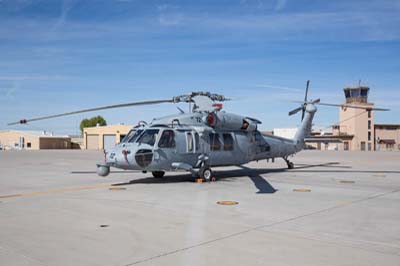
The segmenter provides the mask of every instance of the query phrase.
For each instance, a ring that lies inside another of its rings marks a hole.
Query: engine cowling
[[[229,130],[235,130],[254,131],[257,129],[257,125],[259,122],[249,118],[234,114],[223,112],[216,112],[218,113],[210,112],[205,118],[205,123],[210,126],[214,128]]]

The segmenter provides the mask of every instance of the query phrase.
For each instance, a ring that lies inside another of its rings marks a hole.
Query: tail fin
[[[304,138],[308,137],[311,134],[312,122],[314,115],[317,110],[317,109],[314,104],[320,102],[320,99],[319,99],[312,101],[308,101],[308,93],[309,85],[310,81],[308,80],[307,82],[305,95],[304,102],[300,102],[301,106],[292,110],[289,112],[289,116],[290,116],[297,113],[297,112],[302,111],[301,125],[297,131],[297,132],[294,138],[294,143],[295,141],[297,149],[302,149],[304,146]]]
[[[304,138],[309,137],[311,133],[312,126],[312,122],[317,109],[312,103],[308,103],[305,107],[305,115],[300,127],[298,129],[294,138],[294,142],[298,145],[300,144],[302,147],[304,144]]]

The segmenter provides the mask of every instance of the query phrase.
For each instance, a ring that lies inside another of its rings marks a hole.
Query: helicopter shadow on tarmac
[[[219,171],[214,171],[214,176],[218,181],[216,182],[229,182],[233,181],[237,178],[245,176],[248,176],[258,190],[256,193],[259,194],[270,194],[274,193],[279,190],[277,190],[261,175],[264,174],[282,172],[288,171],[293,172],[297,169],[304,171],[303,169],[311,168],[316,167],[328,167],[343,168],[347,169],[352,167],[350,166],[340,166],[338,162],[330,162],[316,165],[301,164],[297,164],[300,166],[294,168],[290,170],[285,168],[273,168],[275,169],[267,168],[251,168],[244,166],[238,166],[242,169],[227,170]],[[112,186],[122,186],[140,184],[161,184],[170,183],[193,182],[193,177],[189,174],[184,174],[182,175],[169,175],[165,178],[159,178],[147,177],[138,179],[134,179],[128,182],[120,183],[116,183]],[[338,171],[336,170],[326,170],[329,171]],[[318,170],[314,171],[318,173]]]

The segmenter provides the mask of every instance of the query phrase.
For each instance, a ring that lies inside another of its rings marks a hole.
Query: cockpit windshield
[[[128,138],[130,139],[127,139],[127,142],[131,143],[135,142],[138,137],[142,134],[143,130],[141,129],[137,130],[135,130],[135,133]]]
[[[155,142],[156,142],[157,136],[159,132],[159,130],[157,129],[148,129],[138,138],[137,142],[140,144],[147,144],[151,146],[154,146]]]
[[[128,142],[129,139],[135,134],[136,130],[135,129],[131,129],[133,130],[130,130],[126,136],[121,140],[121,143],[125,143]]]

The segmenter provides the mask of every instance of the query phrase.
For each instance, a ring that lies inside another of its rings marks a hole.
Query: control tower
[[[356,87],[344,87],[344,93],[346,102],[345,103],[349,105],[363,107],[367,109],[356,109],[343,107],[340,107],[339,113],[340,119],[340,127],[339,131],[341,135],[346,135],[353,136],[352,141],[344,141],[344,150],[351,150],[372,151],[375,149],[374,122],[373,110],[367,110],[374,107],[373,103],[368,102],[368,96],[370,88],[366,86],[358,86]]]

